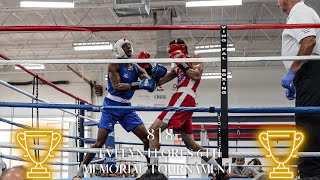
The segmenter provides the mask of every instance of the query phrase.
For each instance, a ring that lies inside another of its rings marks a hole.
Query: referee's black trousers
[[[320,106],[320,61],[310,61],[305,63],[297,73],[294,80],[294,84],[296,88],[296,107],[307,106]],[[307,114],[303,114],[295,113],[295,119],[297,130],[304,134],[304,140],[301,145],[299,149],[300,152],[320,152],[320,113]],[[298,158],[298,170],[301,178],[305,179],[315,179],[313,178],[320,179],[320,158],[307,157],[305,158]]]

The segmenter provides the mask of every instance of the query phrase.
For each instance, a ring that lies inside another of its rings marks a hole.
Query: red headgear
[[[187,53],[188,51],[187,50],[187,46],[184,44],[170,44],[168,47],[168,53],[171,53],[177,50],[179,50],[183,53]]]
[[[188,52],[187,46],[183,40],[179,38],[178,39],[171,41],[167,49],[169,54],[170,53],[171,53],[177,50],[179,50],[183,53],[187,54]]]

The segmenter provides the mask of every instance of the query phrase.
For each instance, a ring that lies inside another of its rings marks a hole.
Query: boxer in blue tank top
[[[132,63],[111,63],[108,68],[108,95],[105,97],[103,105],[106,106],[131,106],[130,100],[134,94],[135,90],[142,89],[152,92],[156,89],[158,80],[166,75],[167,70],[163,65],[158,65],[152,68],[152,79],[144,69],[137,65]],[[145,150],[148,150],[149,145],[148,134],[143,122],[134,110],[103,110],[101,118],[98,127],[97,141],[91,148],[102,148],[110,132],[114,131],[114,126],[117,122],[128,132],[132,132],[143,142]],[[127,59],[132,57],[132,50],[130,41],[124,39],[120,39],[115,43],[113,51],[118,59]],[[83,165],[88,165],[96,155],[94,154],[87,154],[75,177],[83,177]],[[140,83],[138,80],[140,78]],[[148,157],[147,159],[149,163]]]

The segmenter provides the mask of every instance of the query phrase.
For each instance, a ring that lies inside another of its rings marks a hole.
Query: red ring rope
[[[88,104],[90,105],[94,105],[93,104],[74,95],[66,91],[47,80],[43,78],[36,75],[35,73],[27,69],[23,66],[19,65],[15,65],[20,68],[26,72],[34,77],[36,77],[37,76],[37,78],[46,84],[67,95],[75,99]],[[9,58],[4,55],[0,53],[0,57],[6,60],[10,60],[10,58]]]
[[[105,27],[98,26],[94,27],[94,26],[41,26],[0,26],[0,31],[87,31],[91,32],[106,31],[128,31],[151,30],[220,30],[220,25],[188,25],[184,26],[178,25],[162,25],[160,26],[103,26]],[[320,28],[320,24],[244,24],[242,25],[228,25],[228,30],[236,30],[269,29],[285,29],[308,28]]]

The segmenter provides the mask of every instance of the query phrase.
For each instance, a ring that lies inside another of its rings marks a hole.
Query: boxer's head
[[[301,1],[299,0],[278,0],[278,6],[285,14],[289,15],[290,12],[294,5],[298,3],[299,2]]]
[[[187,54],[188,54],[188,51],[187,46],[183,40],[179,38],[178,39],[171,41],[169,45],[167,51],[168,49],[168,53],[171,53],[175,51],[180,50],[182,53]]]
[[[132,46],[131,47],[131,42],[126,39],[121,39],[117,41],[114,45],[113,50],[114,55],[115,53],[116,58],[120,59],[124,59],[131,58],[133,53]]]
[[[14,167],[13,167],[4,171],[3,174],[2,174],[0,179],[3,180],[21,180],[26,179],[26,168],[23,166],[16,166]]]

